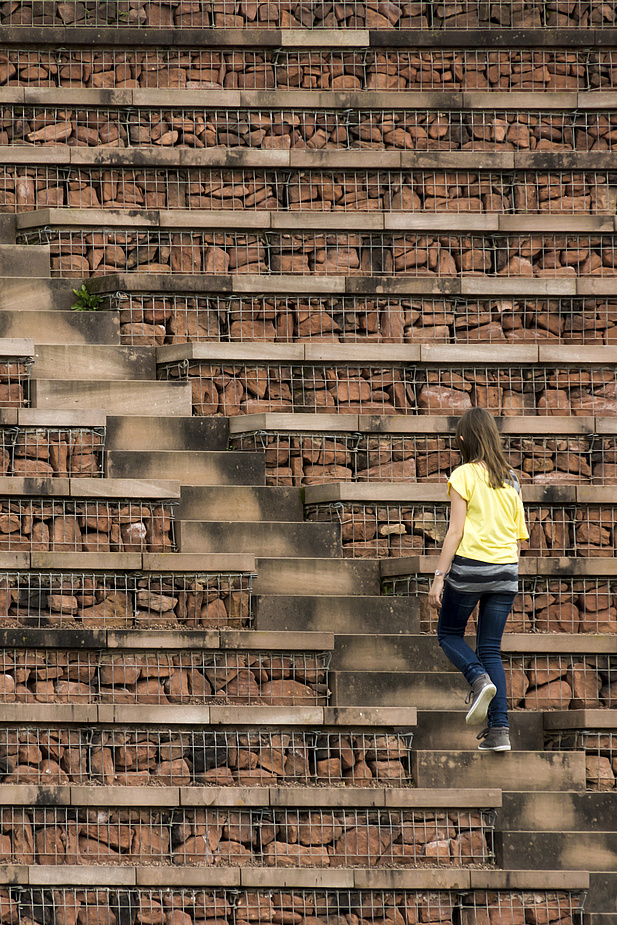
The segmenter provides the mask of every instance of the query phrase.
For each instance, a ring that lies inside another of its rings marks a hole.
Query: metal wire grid
[[[210,89],[352,89],[400,91],[453,90],[508,90],[554,92],[566,90],[607,90],[617,87],[617,56],[615,52],[586,49],[559,50],[477,49],[443,49],[370,51],[261,51],[235,50],[228,52],[160,47],[154,50],[138,48],[67,48],[55,50],[7,47],[0,47],[0,63],[6,65],[0,74],[0,85],[78,88],[83,87],[101,88],[120,87]]]
[[[575,578],[567,576],[558,579],[520,576],[519,581],[519,592],[515,600],[513,609],[506,625],[506,632],[565,633],[572,634],[587,633],[607,635],[617,633],[617,581],[613,578]],[[419,598],[421,603],[421,626],[423,632],[434,633],[437,628],[438,611],[428,608],[426,599],[430,583],[429,576],[417,573],[412,575],[385,577],[381,583],[382,594],[392,596],[398,595]],[[471,626],[475,625],[473,616]]]
[[[103,459],[106,429],[77,427],[66,428],[50,427],[0,427],[0,474],[5,475],[43,477],[69,477],[74,478],[103,476]]]
[[[0,571],[0,620],[2,624],[33,627],[64,626],[111,626],[151,628],[161,626],[249,628],[253,622],[252,575],[234,572],[164,574],[78,572],[41,572],[29,571]]]
[[[296,367],[273,364],[266,366],[230,365],[221,366],[188,361],[158,366],[158,378],[170,380],[188,379],[192,387],[193,412],[198,415],[222,415],[229,416],[260,411],[305,411],[327,413],[334,411],[371,411],[382,414],[400,412],[410,408],[413,400],[411,369],[403,367],[370,367],[348,364],[339,367],[321,364],[308,364]]]
[[[215,651],[156,651],[113,654],[109,652],[78,650],[1,648],[0,653],[1,678],[0,700],[5,702],[132,703],[206,703],[217,702],[293,705],[326,704],[329,696],[328,679],[329,653],[286,652],[282,651],[248,652],[237,650]]]
[[[617,785],[617,733],[610,730],[581,729],[558,731],[545,733],[545,750],[574,751],[581,751],[585,752],[586,774],[586,786],[588,790],[601,791],[613,790]]]
[[[421,810],[410,811],[351,809],[344,811],[321,809],[305,810],[283,809],[195,809],[154,810],[146,807],[125,809],[72,807],[42,807],[32,808],[0,807],[0,821],[7,840],[5,854],[17,862],[50,865],[73,864],[169,864],[185,866],[236,866],[248,863],[269,867],[289,866],[300,867],[466,866],[493,863],[494,810]]]
[[[96,232],[47,226],[18,234],[18,244],[50,244],[52,275],[67,278],[134,272],[232,275],[369,276],[422,277],[494,276],[511,278],[530,277],[554,278],[567,277],[617,277],[617,236],[612,234],[467,235],[463,234],[431,235],[384,233],[306,232],[293,233],[265,232],[250,234],[239,232],[169,232],[157,230],[135,231],[102,228]]]
[[[364,503],[325,502],[305,505],[305,518],[310,521],[340,523],[343,555],[349,557],[396,557],[434,554],[440,549],[448,527],[449,506],[445,504],[424,502],[405,504],[384,503],[380,505]],[[616,554],[616,541],[617,507],[609,505],[541,505],[533,503],[524,505],[531,538],[521,542],[521,555],[537,557],[556,556],[613,558]]]
[[[449,343],[566,341],[571,344],[611,344],[617,342],[617,300],[597,298],[583,299],[562,298],[501,300],[497,299],[368,297],[254,296],[242,297],[155,293],[150,295],[120,291],[103,296],[103,309],[119,311],[121,342],[128,345],[191,342],[253,341],[286,343],[314,338],[336,342],[438,342]]]
[[[0,363],[0,408],[10,408],[29,407],[31,398],[30,393],[31,372],[34,361],[34,357],[4,357]]]
[[[0,727],[0,781],[4,784],[90,784],[95,783],[137,786],[158,785],[254,785],[287,782],[310,784],[388,785],[405,786],[412,784],[410,753],[413,733],[393,734],[348,731],[341,733],[305,730],[275,731],[200,730],[135,728],[12,727]]]
[[[288,889],[263,892],[238,890],[123,889],[103,887],[91,890],[61,887],[53,890],[28,887],[8,887],[2,897],[15,925],[36,921],[54,921],[77,915],[84,920],[95,918],[100,921],[153,921],[178,910],[197,924],[206,917],[230,924],[255,920],[274,925],[283,917],[301,916],[297,921],[310,922],[316,918],[328,925],[334,925],[347,916],[382,925],[402,917],[407,921],[468,925],[489,919],[496,925],[506,925],[520,918],[531,923],[554,922],[563,925],[581,925],[585,893],[576,890],[550,891],[539,889],[532,892],[510,891],[435,891],[399,890],[395,893],[376,890],[365,891]]]
[[[234,434],[229,437],[230,449],[265,453],[267,483],[273,485],[323,484],[342,481],[365,482],[445,482],[453,468],[461,463],[453,435],[392,434],[370,435],[363,433],[325,433],[267,430]],[[522,482],[541,484],[585,483],[604,484],[604,480],[617,477],[617,443],[615,438],[561,435],[520,437],[507,434],[502,437],[502,445],[509,463]]]
[[[616,143],[617,112],[601,112],[517,110],[488,109],[462,111],[367,109],[332,110],[280,109],[129,108],[84,107],[73,109],[45,106],[28,107],[6,104],[0,107],[0,144],[130,147],[208,147],[268,149],[408,149],[426,151],[457,151],[533,150],[543,152],[612,150]]]
[[[505,672],[509,707],[516,708],[549,711],[558,710],[603,708],[614,709],[617,703],[617,660],[613,656],[560,654],[523,656],[501,654]]]
[[[51,205],[78,208],[261,211],[373,211],[423,213],[485,213],[614,214],[617,203],[617,173],[606,171],[512,172],[358,170],[351,171],[329,170],[304,171],[200,168],[195,169],[114,167],[110,169],[46,166],[22,167],[6,167],[0,192],[0,209],[19,212]]]
[[[546,2],[542,0],[526,0],[514,3],[509,0],[461,0],[455,3],[421,2],[384,10],[376,4],[369,6],[357,0],[347,0],[337,5],[318,0],[298,4],[295,0],[279,0],[256,8],[240,6],[227,0],[186,2],[171,2],[167,0],[89,0],[69,5],[52,0],[12,0],[0,11],[0,25],[99,26],[173,28],[324,28],[333,29],[376,28],[433,30],[521,28],[540,29],[561,27],[584,28],[617,25],[617,15],[610,4],[597,0],[577,0]]]
[[[191,382],[193,413],[202,416],[223,415],[228,416],[266,411],[354,412],[388,414],[460,415],[471,407],[480,406],[497,415],[614,415],[617,411],[617,369],[613,367],[595,367],[591,369],[576,367],[480,365],[421,366],[396,364],[374,367],[350,363],[343,364],[307,363],[300,366],[283,365],[279,363],[218,365],[186,360],[158,365],[158,379]]]
[[[133,500],[89,500],[77,501],[49,498],[19,499],[5,497],[0,499],[0,550],[33,550],[101,552],[141,551],[158,552],[176,551],[174,512],[177,502],[170,501],[156,502]]]

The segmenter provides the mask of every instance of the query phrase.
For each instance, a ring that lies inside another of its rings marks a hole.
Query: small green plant
[[[72,310],[77,311],[96,311],[99,307],[102,301],[102,299],[98,295],[89,293],[84,283],[81,288],[72,290],[77,298],[76,302],[71,307]]]

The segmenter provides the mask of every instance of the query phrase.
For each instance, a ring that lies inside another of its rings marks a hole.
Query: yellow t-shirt
[[[481,464],[467,463],[455,469],[448,480],[448,496],[452,487],[467,501],[467,509],[463,537],[457,549],[457,555],[481,561],[495,563],[514,563],[518,559],[517,540],[526,540],[529,536],[525,522],[524,509],[520,495],[513,486],[507,485],[499,489],[492,489],[488,482],[488,472]]]

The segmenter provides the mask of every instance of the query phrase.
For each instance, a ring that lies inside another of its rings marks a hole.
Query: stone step
[[[414,733],[414,748],[421,750],[437,750],[448,749],[474,751],[478,746],[477,736],[480,729],[466,725],[463,720],[463,711],[442,710],[444,711],[419,711],[417,728]],[[544,744],[542,713],[528,711],[509,711],[509,718],[512,749],[516,751],[542,751]]]
[[[265,482],[265,460],[263,455],[246,452],[226,452],[167,450],[141,451],[110,450],[106,455],[106,466],[109,477],[125,478],[140,477],[152,477],[155,473],[162,478],[175,478],[185,485],[208,486],[226,486],[230,485],[251,486],[263,486]],[[218,489],[221,502],[220,514],[225,515],[224,496],[230,489]],[[187,505],[187,515],[193,518],[202,516]],[[247,498],[251,492],[245,492]],[[216,515],[209,513],[214,519]]]
[[[614,810],[615,802],[615,792],[571,792],[567,793],[551,791],[530,793],[518,791],[504,791],[502,808],[499,815],[499,829],[505,833],[515,833],[522,831],[553,832],[557,831],[598,832],[617,832],[617,815]],[[417,742],[414,736],[414,747]]]
[[[24,311],[15,308],[8,310],[0,310],[0,333],[2,337],[33,338],[39,343],[49,345],[120,344],[119,333],[119,324],[116,316],[110,312],[82,312]]]
[[[51,344],[42,344],[35,337],[36,359],[32,378],[47,380],[78,380],[84,377],[91,377],[96,380],[156,380],[156,370],[153,347],[132,347],[80,344],[78,350],[75,345]]]
[[[387,673],[396,672],[405,676],[413,667],[413,674],[424,672],[431,673],[436,672],[457,671],[440,650],[436,636],[411,635],[411,629],[407,629],[407,634],[394,635],[387,631],[381,634],[371,633],[363,635],[337,635],[337,649],[331,667],[343,672],[356,672],[361,675],[387,669]],[[406,602],[408,609],[414,599],[401,599]],[[417,611],[419,620],[419,605]]]
[[[72,314],[71,307],[75,301],[74,289],[79,287],[78,281],[73,279],[45,278],[45,274],[33,277],[27,276],[4,279],[2,289],[0,293],[0,311],[37,312],[63,312]],[[116,317],[116,324],[119,331],[119,323]],[[115,313],[109,313],[114,317]],[[76,313],[82,315],[86,313]]]
[[[168,417],[163,414],[159,417],[132,415],[112,415],[107,416],[106,448],[110,450],[131,451],[155,449],[159,451],[174,450],[193,450],[226,451],[228,446],[228,425],[226,419],[218,417],[206,417],[184,416]]]
[[[277,522],[211,522],[179,520],[177,524],[180,551],[184,553],[207,553],[222,552],[247,553],[257,555],[311,557],[318,555],[335,558],[341,555],[339,525]]]
[[[260,629],[300,630],[321,629],[345,633],[377,633],[381,631],[392,633],[420,632],[420,613],[417,600],[413,598],[402,598],[365,595],[361,597],[324,595],[287,595],[265,594],[256,598],[256,626]]]
[[[50,278],[50,249],[47,245],[0,244],[0,277],[19,277],[29,279],[34,277],[45,278]]]
[[[602,883],[602,874],[606,871],[614,872],[617,867],[617,821],[615,821],[615,829],[610,832],[581,832],[576,830],[564,831],[559,828],[557,838],[555,832],[522,831],[503,833],[502,838],[500,865],[506,868],[518,868],[551,867],[557,869],[577,869],[591,871],[597,871],[600,875],[598,883]],[[593,893],[596,904],[599,897]],[[488,773],[482,783],[490,778]]]
[[[35,408],[60,410],[79,409],[95,409],[118,415],[189,416],[192,410],[190,384],[179,381],[111,380],[105,381],[85,380],[36,379],[32,384],[32,403]]]
[[[335,694],[335,702],[342,705],[357,703],[400,706],[411,704],[420,710],[466,712],[464,701],[469,688],[462,674],[455,670],[414,671],[404,670],[360,670],[349,668],[345,670],[338,669],[333,672],[333,682]],[[396,656],[396,647],[393,654]]]
[[[589,873],[590,882],[588,899],[585,905],[592,915],[592,925],[614,925],[617,920],[617,874],[613,870],[593,871]]]
[[[362,560],[319,558],[294,559],[285,557],[273,558],[264,557],[260,555],[256,564],[257,577],[253,585],[256,594],[296,594],[300,595],[317,594],[348,595],[356,597],[379,594],[379,563],[375,560]]]
[[[303,513],[300,492],[297,488],[263,486],[265,461],[262,454],[240,453],[240,457],[253,457],[259,464],[259,471],[262,475],[260,484],[248,485],[248,482],[230,487],[214,483],[210,486],[196,485],[183,485],[181,502],[178,512],[179,518],[219,521],[270,521],[303,522]],[[230,465],[234,464],[235,453],[219,454]]]
[[[552,752],[514,751],[502,753],[483,753],[476,750],[420,750],[413,748],[412,755],[415,784],[420,788],[441,787],[472,787],[480,784],[505,790],[520,790],[522,786],[531,791],[585,791],[585,767],[584,754],[571,752]],[[544,859],[531,867],[546,868],[550,866],[548,860]],[[521,869],[524,865],[522,855],[520,862],[504,865]],[[584,864],[578,863],[573,866],[578,869],[586,869]]]
[[[0,214],[0,245],[15,244],[16,226],[16,216],[5,212],[4,214]]]
[[[585,912],[582,917],[582,925],[615,925],[617,909],[617,878],[613,875],[604,875],[604,880],[610,885],[610,889],[608,902],[612,902],[614,912]],[[594,883],[594,900],[598,889],[595,881],[597,875],[592,874],[589,881]],[[590,905],[589,899],[586,905]]]

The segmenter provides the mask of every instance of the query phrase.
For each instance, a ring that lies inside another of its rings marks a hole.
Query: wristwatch
[[[441,571],[438,569],[436,569],[434,573],[435,576],[438,577],[444,577],[445,573]]]

